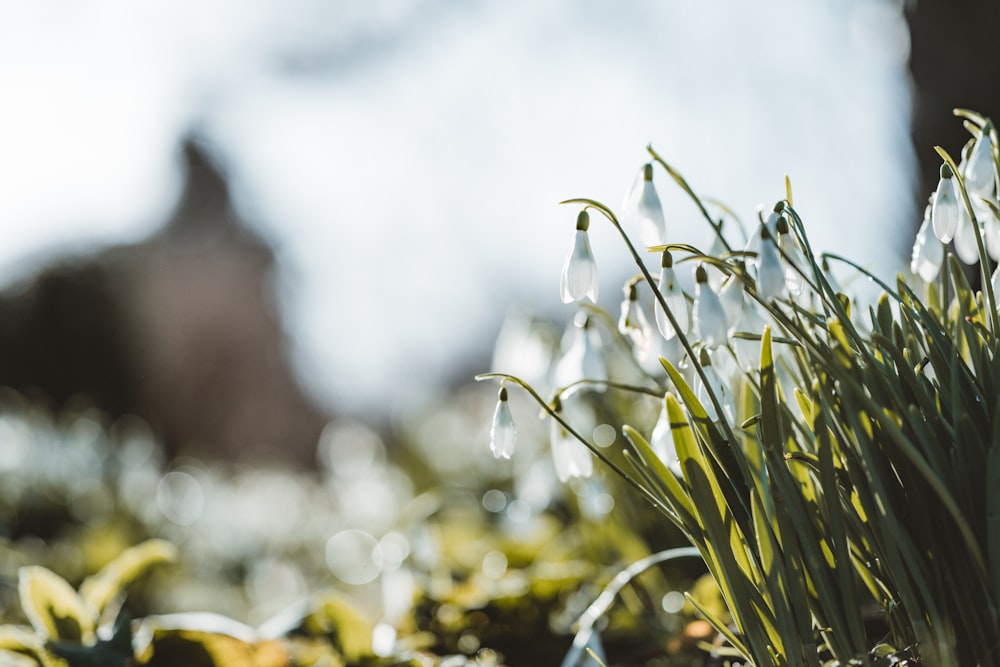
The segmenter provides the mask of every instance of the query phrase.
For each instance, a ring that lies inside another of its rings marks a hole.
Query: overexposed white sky
[[[895,0],[712,2],[649,0],[621,3],[588,1],[327,0],[78,0],[0,1],[0,281],[9,281],[46,255],[142,238],[163,223],[180,190],[176,142],[193,124],[202,127],[227,163],[249,221],[278,243],[286,321],[302,378],[323,404],[340,409],[382,410],[417,393],[434,392],[449,365],[483,351],[512,300],[559,314],[558,274],[572,235],[575,210],[556,206],[564,198],[587,195],[617,207],[652,143],[703,194],[723,200],[746,220],[782,196],[784,174],[790,175],[815,247],[839,251],[893,274],[913,226],[906,27]],[[703,244],[709,235],[689,203],[660,173],[657,178],[671,231],[679,240]],[[592,242],[607,281],[627,275],[627,256],[606,227],[595,224]],[[606,281],[602,303],[615,309],[621,292]]]

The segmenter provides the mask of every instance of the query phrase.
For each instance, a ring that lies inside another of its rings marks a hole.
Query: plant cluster
[[[932,196],[914,246],[910,277],[890,285],[842,256],[814,252],[786,181],[786,194],[739,238],[739,221],[727,210],[717,219],[684,178],[654,150],[619,213],[592,199],[572,199],[563,203],[580,207],[574,240],[562,270],[561,298],[580,307],[552,371],[542,379],[553,387],[548,397],[523,377],[498,372],[479,376],[502,380],[490,441],[496,457],[515,457],[516,428],[507,389],[518,384],[536,400],[551,423],[553,462],[562,480],[592,474],[592,456],[609,466],[696,547],[725,599],[725,612],[709,610],[688,596],[719,635],[731,660],[763,665],[870,664],[988,665],[1000,663],[1000,313],[997,308],[998,272],[989,273],[1000,257],[997,135],[991,120],[959,109],[971,137],[958,163],[941,148],[941,182]],[[619,318],[598,307],[597,264],[587,235],[594,215],[604,219],[618,231],[639,272],[626,283]],[[659,168],[693,200],[714,234],[710,250],[672,242],[652,176]],[[878,285],[882,293],[868,306],[841,286],[832,266]],[[601,447],[592,434],[599,421],[614,423],[624,438],[618,447]],[[979,265],[980,291],[972,288],[959,261]],[[655,425],[646,417],[651,395],[660,407]],[[623,354],[631,363],[612,368],[604,358]],[[625,229],[637,231],[646,257]],[[648,293],[653,317],[642,302]]]

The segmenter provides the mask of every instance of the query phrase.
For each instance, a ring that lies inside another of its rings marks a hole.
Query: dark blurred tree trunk
[[[1000,27],[1000,0],[907,0],[905,12],[911,35],[910,67],[914,89],[912,134],[919,165],[918,192],[918,210],[922,212],[928,196],[936,186],[941,160],[934,150],[935,145],[943,146],[957,161],[962,147],[970,136],[951,112],[956,107],[968,108],[1000,121],[1000,61],[998,57],[998,31]]]

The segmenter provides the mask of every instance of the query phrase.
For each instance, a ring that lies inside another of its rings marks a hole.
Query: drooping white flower
[[[736,337],[732,343],[741,368],[747,371],[753,371],[759,367],[761,343],[759,339]],[[761,316],[759,304],[752,300],[747,300],[744,307],[739,328],[740,332],[759,336],[763,334],[767,321]]]
[[[625,286],[624,291],[625,297],[622,302],[618,326],[619,332],[631,339],[636,350],[641,353],[649,349],[652,341],[652,331],[642,307],[638,300],[638,291],[634,282]]]
[[[762,237],[761,235],[762,229],[766,228],[773,239],[777,234],[777,225],[783,205],[779,202],[774,208],[768,216],[766,220],[752,232],[745,247],[746,263],[749,268],[756,269],[759,265],[759,255]]]
[[[987,121],[976,140],[973,148],[966,161],[963,173],[966,187],[970,193],[983,197],[991,197],[995,189],[995,164],[993,158],[993,149],[991,135],[993,127],[992,121]]]
[[[935,192],[931,218],[934,232],[938,239],[943,243],[949,243],[955,235],[959,220],[959,204],[954,184],[953,173],[949,165],[946,163],[941,166],[939,183]]]
[[[587,447],[573,436],[556,420],[552,418],[550,430],[550,447],[555,469],[560,482],[564,483],[573,478],[587,478],[593,474],[593,462],[591,453]],[[561,411],[557,401],[555,408],[557,413]]]
[[[953,241],[955,252],[959,259],[966,264],[971,265],[978,263],[979,259],[978,247],[976,239],[974,226],[964,202],[960,202],[958,206],[958,222]]]
[[[688,304],[683,292],[679,287],[675,271],[672,266],[672,257],[668,251],[664,251],[661,260],[661,269],[657,288],[675,319],[682,334],[687,334],[689,327]],[[658,329],[667,340],[674,338],[678,332],[671,323],[658,299],[654,303],[654,314]]]
[[[555,365],[554,380],[556,387],[565,387],[584,379],[600,382],[607,380],[607,366],[601,349],[602,343],[599,335],[590,323],[590,317],[582,311],[569,326],[563,338],[561,359]],[[604,391],[604,386],[597,384],[588,387],[596,391]],[[570,395],[584,385],[579,385],[563,396]]]
[[[910,270],[926,282],[932,282],[937,276],[944,259],[944,246],[933,233],[931,219],[932,203],[934,194],[925,209],[924,217],[912,250]]]
[[[589,226],[589,214],[584,210],[578,214],[574,242],[565,259],[561,275],[560,288],[561,298],[564,303],[579,301],[586,297],[596,304],[598,295],[598,280],[596,264],[589,242],[588,232]]]
[[[682,472],[673,436],[673,432],[666,407],[665,401],[663,401],[658,419],[651,434],[649,443],[654,453],[676,476],[682,477]]]
[[[774,240],[769,229],[765,226],[761,226],[760,233],[761,239],[758,256],[758,272],[756,286],[758,297],[765,302],[785,296],[785,271]]]
[[[510,459],[514,451],[517,437],[516,426],[509,407],[506,387],[501,386],[496,407],[494,413],[490,433],[490,447],[495,459]]]
[[[666,244],[666,226],[661,202],[653,184],[653,169],[652,164],[646,164],[643,169],[641,182],[637,184],[639,191],[629,196],[628,200],[635,202],[636,209],[635,214],[637,220],[640,240],[647,247]]]
[[[744,306],[744,297],[743,284],[738,274],[734,271],[722,285],[719,291],[719,298],[726,316],[728,327],[727,332],[731,335],[736,329],[741,319]]]
[[[801,294],[806,282],[802,274],[808,268],[808,263],[798,241],[791,232],[786,219],[782,216],[777,223],[777,246],[780,250],[782,264],[784,268],[785,288],[793,297]]]
[[[994,261],[1000,261],[1000,220],[991,208],[979,199],[972,203],[975,210],[977,202],[981,208],[976,210],[977,215],[983,225],[984,235],[984,241],[988,253]]]
[[[713,366],[708,350],[703,348],[700,355],[699,363],[705,376],[705,380],[696,374],[695,385],[696,396],[705,409],[709,419],[713,421],[725,420],[732,423],[735,412],[735,403],[732,391]],[[710,396],[710,392],[716,396],[724,414],[719,414]]]
[[[707,283],[707,274],[703,266],[699,265],[695,271],[695,296],[693,308],[693,323],[695,332],[703,343],[710,348],[714,348],[726,342],[728,335],[728,325],[726,315],[718,297]]]

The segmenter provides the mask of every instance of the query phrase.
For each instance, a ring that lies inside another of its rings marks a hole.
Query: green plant
[[[620,475],[698,548],[727,603],[731,624],[704,608],[702,613],[737,652],[755,665],[880,664],[988,665],[1000,662],[1000,318],[990,265],[1000,258],[997,136],[990,120],[959,110],[972,136],[959,165],[942,148],[942,181],[928,208],[914,248],[910,282],[900,276],[892,287],[844,257],[814,253],[786,182],[786,195],[754,229],[742,250],[684,178],[654,151],[621,220],[609,207],[587,198],[564,201],[580,207],[575,241],[564,266],[561,290],[564,302],[596,301],[596,266],[587,237],[591,212],[605,218],[619,232],[640,274],[626,285],[626,301],[611,340],[632,358],[639,382],[620,381],[587,358],[595,346],[577,352],[576,376],[562,374],[549,401],[525,380],[502,372],[480,375],[523,387],[556,425]],[[716,235],[712,252],[668,242],[661,206],[652,184],[654,164],[662,169],[694,202]],[[626,439],[621,450],[602,450],[568,412],[570,401],[613,415]],[[877,301],[866,307],[839,286],[830,264],[855,271],[882,288]],[[513,448],[514,424],[505,406],[497,410],[493,435],[507,457]],[[635,217],[646,249],[660,254],[660,276],[654,276],[624,228]],[[982,291],[973,290],[954,254],[946,259],[943,245],[954,239],[956,255],[967,263],[979,262]],[[650,394],[661,397],[661,427],[649,431],[640,421]],[[643,282],[651,293],[658,335],[636,304],[636,289]],[[696,263],[694,292],[679,287],[674,268],[687,262]],[[587,470],[553,452],[563,478]],[[591,321],[615,321],[593,304],[582,303]],[[648,358],[658,358],[665,375],[651,370]]]

